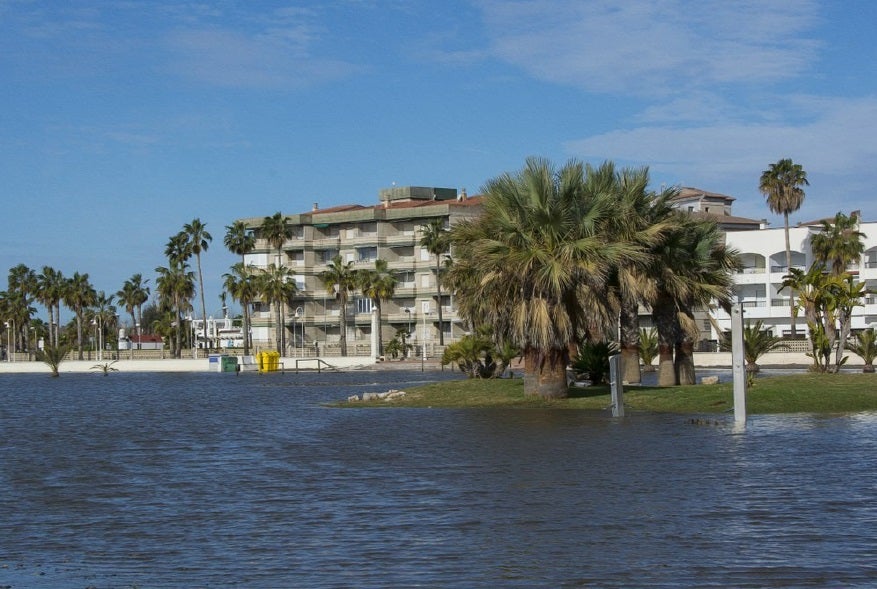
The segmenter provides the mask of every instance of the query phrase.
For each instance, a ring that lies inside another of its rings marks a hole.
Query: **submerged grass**
[[[841,413],[867,411],[877,411],[877,374],[802,374],[757,378],[754,386],[747,390],[747,412],[751,414],[788,413]],[[446,407],[460,408],[495,407],[545,408],[605,410],[610,406],[610,392],[607,386],[571,389],[569,399],[546,400],[524,396],[522,379],[509,380],[466,380],[441,382],[409,389],[405,397],[391,402],[381,401],[341,403],[341,406]],[[733,394],[731,382],[713,385],[698,385],[668,388],[631,386],[624,389],[624,402],[628,411],[639,411],[673,413],[720,413],[733,410]]]

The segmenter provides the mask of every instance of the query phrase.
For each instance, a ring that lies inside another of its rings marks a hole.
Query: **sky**
[[[560,166],[572,157],[596,165],[610,159],[620,166],[649,166],[653,186],[689,186],[735,196],[734,214],[782,225],[782,217],[771,214],[757,186],[762,170],[783,157],[803,165],[810,182],[802,208],[791,216],[792,224],[860,209],[866,221],[876,220],[877,148],[877,3],[870,0],[508,0],[326,0],[322,1],[0,0],[0,273],[22,262],[38,272],[47,264],[67,275],[87,272],[95,288],[113,294],[136,272],[154,288],[156,267],[166,265],[163,249],[169,238],[196,217],[214,237],[203,258],[208,315],[220,315],[221,276],[236,259],[222,244],[226,226],[239,218],[298,213],[345,203],[377,204],[378,191],[394,184],[462,188],[475,195],[489,178],[521,169],[527,156],[545,157]]]

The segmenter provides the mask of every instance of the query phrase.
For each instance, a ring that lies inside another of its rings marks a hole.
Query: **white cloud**
[[[678,0],[579,1],[531,0],[508,2],[504,0],[486,0],[481,3],[493,55],[523,69],[536,78],[597,92],[654,95],[676,94],[692,88],[709,88],[718,84],[738,83],[753,84],[798,76],[807,69],[817,45],[802,35],[816,20],[816,4],[811,0],[794,0],[779,2],[713,0],[697,2]]]
[[[804,166],[811,178],[823,178],[833,185],[812,186],[811,191],[828,195],[834,192],[862,208],[872,200],[873,187],[877,181],[877,97],[854,99],[832,99],[798,95],[790,100],[800,110],[812,113],[805,123],[739,124],[720,123],[684,128],[665,126],[647,126],[624,130],[618,130],[568,142],[567,148],[573,155],[585,159],[615,159],[649,165],[654,172],[673,175],[681,183],[700,183],[700,187],[710,190],[733,192],[736,187],[748,194],[754,193],[755,179],[768,164],[784,157],[790,157]],[[851,208],[836,199],[821,203],[828,209]]]

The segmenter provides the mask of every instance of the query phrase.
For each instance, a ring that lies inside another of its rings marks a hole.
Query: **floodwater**
[[[471,587],[874,587],[877,581],[877,414],[829,416],[753,416],[744,432],[734,431],[731,416],[705,417],[636,414],[615,420],[607,414],[569,410],[334,409],[323,405],[355,393],[405,387],[415,381],[457,377],[453,373],[375,372],[332,374],[123,374],[5,375],[0,385],[0,587],[26,588],[277,587]]]

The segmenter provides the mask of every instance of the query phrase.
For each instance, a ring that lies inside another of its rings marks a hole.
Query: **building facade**
[[[783,228],[726,233],[726,243],[740,252],[743,264],[742,268],[735,276],[735,292],[742,304],[745,318],[754,322],[760,320],[778,336],[789,336],[791,331],[789,289],[782,289],[783,278],[788,272],[785,249],[785,233]],[[877,222],[860,222],[858,230],[865,234],[863,255],[858,261],[848,267],[847,271],[859,282],[863,282],[869,292],[863,300],[863,306],[854,308],[851,327],[855,331],[877,326],[877,295],[869,293],[877,293]],[[790,241],[793,267],[803,270],[809,269],[814,260],[810,245],[812,237],[820,231],[820,223],[809,223],[790,228]],[[730,316],[719,309],[714,315],[718,327],[723,330],[730,329]],[[807,326],[801,313],[795,323],[798,335],[807,334]]]
[[[353,262],[355,269],[374,269],[376,259],[385,260],[397,279],[395,295],[382,303],[381,334],[384,342],[391,340],[400,328],[412,334],[408,342],[425,348],[431,355],[437,353],[440,328],[444,333],[445,343],[458,339],[466,331],[456,313],[452,294],[444,291],[439,302],[435,256],[420,246],[424,226],[437,219],[449,227],[463,219],[480,215],[480,197],[468,197],[464,190],[424,187],[393,187],[379,191],[379,204],[372,206],[354,204],[322,209],[315,203],[311,211],[285,216],[292,236],[283,246],[279,262],[294,272],[298,292],[285,310],[288,348],[283,353],[289,356],[338,353],[340,338],[340,309],[337,299],[318,278],[337,254],[344,263]],[[355,291],[350,297],[347,310],[348,354],[371,354],[372,320],[372,301]],[[252,317],[253,345],[258,348],[273,348],[275,339],[274,310],[266,303],[256,303]],[[243,219],[256,236],[256,249],[244,259],[247,263],[262,269],[276,262],[277,252],[259,233],[264,217]],[[439,327],[437,307],[442,306],[442,323]]]

